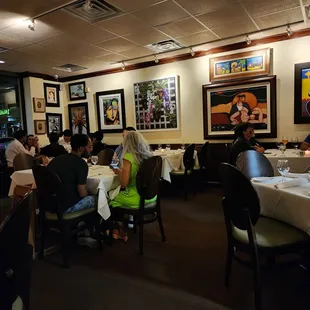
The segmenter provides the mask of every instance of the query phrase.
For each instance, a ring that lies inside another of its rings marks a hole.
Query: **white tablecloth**
[[[275,177],[270,180],[260,183],[256,182],[252,182],[259,196],[261,205],[261,214],[273,218],[280,220],[304,231],[310,235],[310,181],[304,186],[281,189],[277,189],[273,186],[280,181],[280,177]]]
[[[87,180],[87,187],[89,194],[94,195],[98,195],[98,212],[105,220],[111,216],[106,195],[108,191],[115,188],[120,184],[118,175],[117,177],[110,168],[106,166],[95,166],[89,168],[89,172]],[[11,186],[9,192],[9,196],[13,196],[15,185],[26,185],[35,183],[33,175],[31,170],[25,170],[19,171],[13,173],[11,177],[12,181]]]
[[[184,166],[183,161],[184,150],[172,150],[168,151],[164,150],[160,151],[157,150],[153,152],[154,156],[161,156],[163,161],[162,170],[162,178],[167,181],[171,183],[170,172],[173,170],[184,170]],[[199,162],[197,154],[197,151],[194,151],[195,166],[199,166]]]
[[[269,149],[265,151],[272,154],[265,154],[266,158],[267,157],[271,164],[274,170],[275,175],[279,175],[279,173],[277,169],[277,161],[280,159],[285,159],[289,160],[290,168],[290,172],[299,173],[303,173],[310,165],[310,156],[304,156],[302,157],[297,154],[295,150],[291,149],[287,149],[284,154],[284,156],[282,156],[280,151],[275,149]]]

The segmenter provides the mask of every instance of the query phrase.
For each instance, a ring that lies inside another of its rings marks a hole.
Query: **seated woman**
[[[140,197],[136,187],[136,176],[140,166],[143,161],[144,160],[153,156],[153,155],[147,142],[144,138],[141,133],[134,131],[129,131],[126,136],[123,143],[122,164],[121,168],[117,169],[113,169],[114,173],[119,175],[120,178],[121,190],[117,196],[109,203],[112,208],[122,207],[133,208],[137,209],[138,207],[139,209]],[[156,201],[156,195],[154,198],[145,201],[145,203],[148,203]],[[118,238],[115,236],[116,232],[113,232],[113,238]],[[122,230],[122,227],[119,229]]]

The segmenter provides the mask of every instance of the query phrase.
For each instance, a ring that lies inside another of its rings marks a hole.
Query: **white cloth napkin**
[[[303,186],[307,184],[308,182],[308,180],[304,178],[297,178],[299,179],[294,179],[275,184],[274,187],[278,189],[283,189],[293,187]]]
[[[296,178],[306,178],[309,182],[310,180],[310,174],[308,173],[287,173],[286,175],[287,177]]]

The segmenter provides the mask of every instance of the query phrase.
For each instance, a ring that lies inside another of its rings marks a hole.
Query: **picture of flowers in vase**
[[[81,103],[77,104],[71,104],[68,106],[69,110],[69,119],[71,127],[72,133],[75,134],[88,134],[89,132],[89,121],[87,103]]]
[[[134,84],[135,105],[136,121],[136,127],[138,130],[169,129],[178,129],[178,106],[177,77],[169,77],[146,82],[142,82]]]

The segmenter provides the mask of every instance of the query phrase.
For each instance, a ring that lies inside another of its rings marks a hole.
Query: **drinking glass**
[[[98,156],[91,156],[91,161],[93,165],[96,165],[98,162]]]
[[[182,150],[185,150],[186,147],[185,144],[182,144],[181,147]]]
[[[162,145],[160,144],[158,144],[158,150],[161,151],[162,147]]]
[[[282,142],[278,141],[277,143],[276,141],[276,144],[279,151],[282,144],[283,146]]]
[[[298,137],[292,137],[291,140],[293,146],[295,150],[295,152],[296,154],[299,146]]]
[[[285,146],[288,142],[288,137],[284,136],[282,136],[282,142]]]
[[[170,144],[167,144],[166,146],[166,150],[169,151],[170,151],[171,148]]]
[[[284,180],[284,178],[289,171],[290,169],[289,161],[287,160],[278,160],[277,164],[277,168],[282,177],[281,181],[279,182],[283,182]]]
[[[281,152],[282,153],[281,156],[284,156],[284,152],[286,151],[286,145],[285,144],[281,144],[279,148],[279,149]]]

